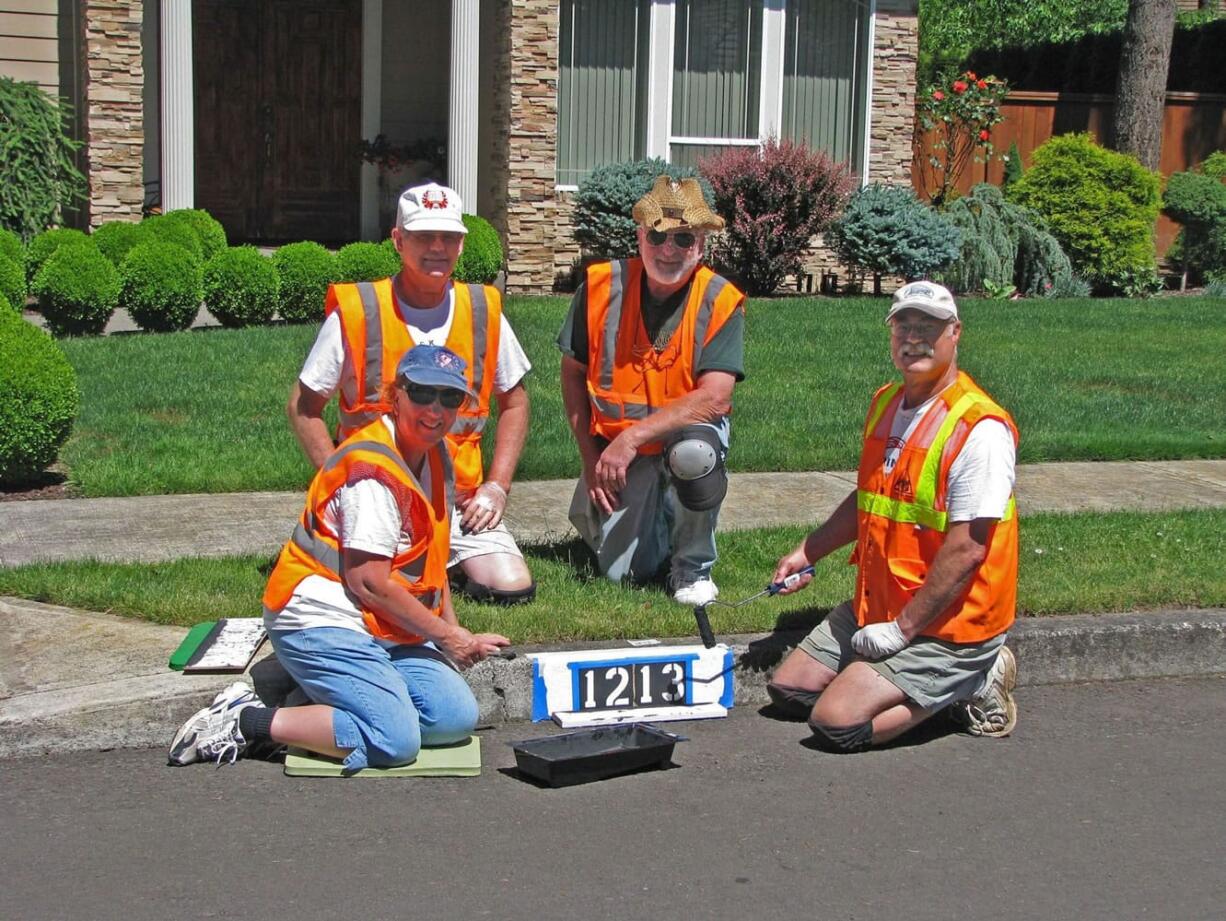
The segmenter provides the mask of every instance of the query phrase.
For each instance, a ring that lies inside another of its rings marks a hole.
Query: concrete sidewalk
[[[0,599],[0,757],[48,752],[166,744],[176,727],[231,678],[224,676],[187,677],[166,667],[185,630],[15,599]],[[276,551],[301,509],[301,496],[290,492],[212,496],[164,496],[125,499],[57,500],[0,503],[0,565],[81,558],[133,561]],[[1018,623],[1009,642],[1018,650],[1023,685],[1226,672],[1226,611],[1212,610],[1028,619]],[[1226,507],[1226,460],[1173,462],[1049,464],[1021,467],[1017,481],[1021,512]],[[852,473],[735,474],[720,524],[727,529],[819,521],[855,485]],[[526,719],[531,709],[531,664],[525,657],[487,662],[467,673],[487,722]],[[574,481],[516,483],[508,517],[517,536],[526,541],[562,538],[571,533],[565,517]],[[766,702],[765,677],[801,634],[774,634],[722,638],[737,652],[737,705],[756,706]],[[275,668],[257,663],[254,679],[261,693],[274,697],[285,690]]]
[[[90,499],[63,499],[0,503],[0,567],[34,562],[90,558],[111,561],[158,561],[188,557],[275,553],[287,538],[303,506],[301,493],[238,493]],[[1226,460],[1084,463],[1080,462],[1024,465],[1018,469],[1017,494],[1020,513],[1126,510],[1152,511],[1226,506]],[[734,473],[721,514],[720,529],[744,529],[786,524],[818,524],[855,486],[855,472],[815,472],[811,473]],[[506,516],[513,533],[523,542],[553,541],[574,534],[566,518],[575,480],[516,482]]]

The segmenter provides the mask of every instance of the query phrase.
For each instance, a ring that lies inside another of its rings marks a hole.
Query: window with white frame
[[[570,188],[597,165],[655,155],[687,166],[726,146],[760,144],[768,135],[803,141],[863,172],[873,0],[564,0],[560,4],[557,183]]]

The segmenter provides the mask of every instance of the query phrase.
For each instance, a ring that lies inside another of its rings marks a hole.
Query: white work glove
[[[464,507],[461,519],[461,527],[467,533],[476,533],[496,527],[503,518],[507,501],[507,494],[500,485],[486,479],[474,492]]]
[[[858,630],[851,638],[851,644],[857,653],[869,659],[881,659],[896,654],[908,645],[908,641],[895,621],[870,624]]]

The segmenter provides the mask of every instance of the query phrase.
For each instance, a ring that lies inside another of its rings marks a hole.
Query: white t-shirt
[[[298,378],[302,384],[323,397],[330,398],[337,390],[344,375],[353,373],[344,351],[339,311],[334,311],[325,320]],[[453,286],[449,284],[445,298],[432,308],[421,309],[408,306],[398,299],[402,315],[413,320],[405,325],[415,343],[445,346],[453,318],[454,298]],[[531,365],[505,315],[501,313],[499,348],[493,383],[495,392],[504,393],[516,386],[530,369]]]
[[[389,559],[408,548],[413,539],[406,516],[407,509],[402,509],[393,490],[378,480],[368,478],[340,487],[324,509],[323,520],[329,530],[339,535],[342,548],[359,550]],[[264,614],[266,630],[291,630],[327,626],[367,632],[360,609],[342,583],[312,574],[299,583],[285,608],[275,615],[266,609]],[[418,478],[421,486],[428,496],[431,489],[430,465],[426,462]],[[394,435],[394,421],[385,414],[383,421]]]
[[[947,488],[947,511],[949,520],[955,522],[968,521],[978,518],[1002,518],[1015,483],[1015,446],[1010,432],[1005,424],[995,419],[985,419],[975,425],[958,455],[950,466]],[[887,474],[893,470],[904,446],[925,414],[938,398],[934,397],[916,407],[907,409],[900,405],[895,415],[886,447],[883,468]]]

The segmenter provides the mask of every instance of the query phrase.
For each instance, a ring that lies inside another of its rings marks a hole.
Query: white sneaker
[[[247,744],[238,728],[238,717],[242,710],[252,706],[263,706],[251,687],[242,681],[230,685],[216,695],[211,705],[198,711],[178,730],[170,748],[168,759],[170,765],[179,766],[206,760],[220,761],[226,756],[231,764],[245,748]]]
[[[719,591],[715,583],[709,578],[701,578],[691,582],[680,582],[674,584],[672,599],[681,604],[693,607],[705,605],[714,600],[718,597]]]
[[[1016,703],[1011,692],[1016,683],[1017,665],[1015,656],[1007,646],[1002,646],[988,674],[983,691],[975,697],[952,705],[951,714],[955,721],[970,734],[975,736],[1004,737],[1010,734],[1016,726],[1018,715]]]

